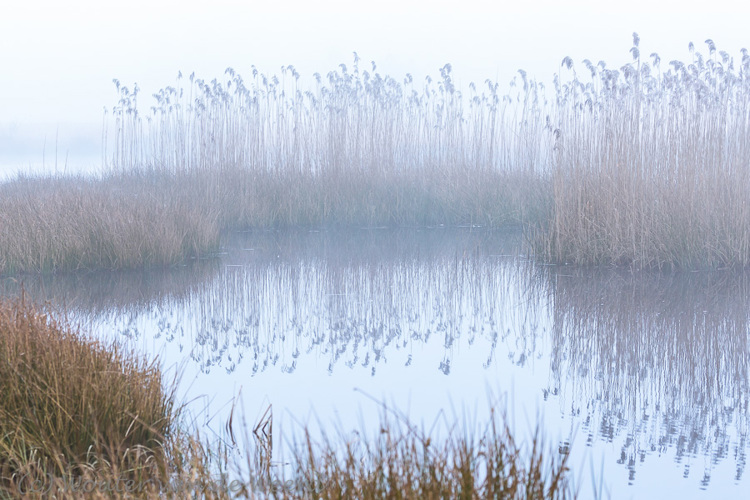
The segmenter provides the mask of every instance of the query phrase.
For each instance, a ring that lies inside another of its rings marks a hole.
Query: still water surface
[[[21,282],[34,300],[47,300],[98,335],[124,341],[150,356],[159,355],[168,373],[182,372],[180,393],[189,403],[203,432],[220,436],[236,395],[250,426],[271,403],[274,415],[274,432],[294,433],[302,425],[346,432],[376,427],[381,409],[371,397],[400,410],[428,428],[438,419],[484,423],[490,404],[505,406],[519,439],[529,439],[538,424],[553,452],[570,451],[570,463],[583,499],[591,496],[594,479],[614,498],[741,497],[748,486],[744,476],[748,419],[748,336],[750,276],[733,272],[635,272],[540,265],[525,257],[521,233],[442,228],[426,230],[252,232],[227,235],[221,254],[174,269],[152,272],[106,272],[2,281],[6,293],[16,293]]]

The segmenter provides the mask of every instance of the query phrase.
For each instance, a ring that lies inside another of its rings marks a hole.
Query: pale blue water
[[[300,423],[331,430],[336,424],[347,432],[376,426],[380,409],[370,396],[408,413],[413,420],[430,425],[440,414],[484,422],[489,399],[506,406],[519,439],[528,441],[538,423],[546,441],[554,450],[570,448],[570,463],[583,499],[592,496],[592,475],[613,498],[733,498],[743,494],[748,416],[748,276],[719,272],[681,273],[639,273],[537,265],[525,255],[521,233],[438,228],[429,230],[375,230],[236,233],[227,237],[223,254],[174,269],[145,273],[108,273],[24,279],[28,294],[66,307],[77,320],[104,337],[121,339],[151,356],[158,354],[169,371],[182,367],[181,391],[205,432],[221,436],[234,397],[241,393],[241,408],[251,426],[272,403],[275,433],[298,431]],[[18,279],[3,281],[9,294],[18,289]]]

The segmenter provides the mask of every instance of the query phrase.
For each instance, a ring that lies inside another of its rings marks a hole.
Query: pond
[[[227,235],[220,254],[173,269],[145,272],[110,272],[3,279],[4,294],[18,293],[21,284],[32,299],[47,302],[102,338],[121,340],[150,356],[159,356],[168,374],[180,373],[180,392],[204,434],[220,436],[235,400],[250,426],[272,405],[275,433],[307,426],[351,432],[378,425],[382,402],[428,428],[438,421],[485,422],[489,406],[504,408],[519,439],[529,439],[538,427],[545,443],[560,453],[570,453],[570,465],[582,497],[590,497],[595,483],[614,498],[733,497],[745,489],[748,415],[748,341],[750,276],[735,271],[649,272],[542,265],[527,257],[521,231],[492,231],[476,228],[240,232]]]

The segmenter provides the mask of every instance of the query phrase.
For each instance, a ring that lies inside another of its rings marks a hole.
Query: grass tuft
[[[177,411],[172,393],[163,388],[159,366],[138,358],[116,345],[106,346],[32,308],[22,299],[0,303],[0,403],[0,490],[11,494],[26,491],[36,482],[72,480],[98,475],[101,471],[134,479],[157,477],[166,469],[166,443],[175,430]]]

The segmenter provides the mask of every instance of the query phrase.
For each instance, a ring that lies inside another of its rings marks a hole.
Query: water
[[[28,295],[47,300],[99,335],[124,341],[150,356],[159,355],[169,374],[181,371],[180,391],[205,433],[221,436],[235,396],[251,427],[271,403],[274,414],[274,432],[296,432],[302,425],[346,432],[376,427],[383,401],[428,428],[438,421],[484,422],[489,405],[505,406],[519,439],[529,439],[538,425],[553,452],[569,450],[571,467],[583,498],[592,496],[592,483],[599,480],[612,498],[735,497],[747,486],[744,477],[747,446],[748,336],[750,276],[728,272],[668,273],[603,270],[538,265],[524,255],[522,234],[464,228],[423,230],[390,230],[263,232],[229,234],[221,254],[176,268],[154,272],[108,272],[22,279]],[[3,280],[6,293],[17,292],[21,279]]]

